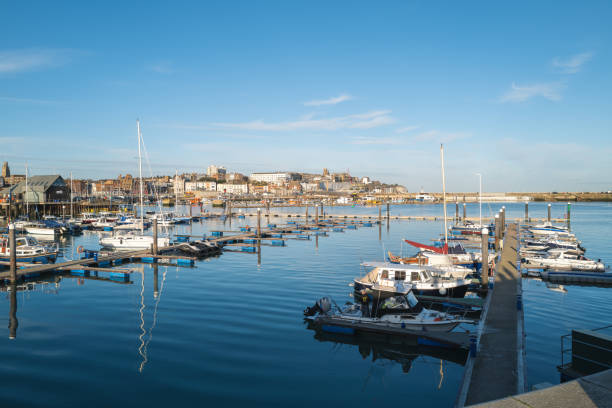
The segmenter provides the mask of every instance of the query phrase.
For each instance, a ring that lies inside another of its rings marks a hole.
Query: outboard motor
[[[304,311],[304,316],[313,316],[318,313],[325,314],[331,310],[331,300],[327,297],[323,297],[316,302],[312,307],[307,307]]]

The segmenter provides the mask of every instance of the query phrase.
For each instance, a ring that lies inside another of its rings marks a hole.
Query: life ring
[[[77,253],[83,253],[84,251],[84,250],[83,246],[78,246],[77,249]]]

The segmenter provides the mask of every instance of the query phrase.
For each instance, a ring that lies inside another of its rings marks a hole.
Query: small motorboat
[[[357,326],[361,324],[367,324],[370,331],[378,325],[382,331],[388,328],[406,330],[407,334],[411,332],[449,332],[462,323],[473,323],[473,321],[464,319],[442,312],[427,309],[421,304],[413,293],[410,291],[404,295],[396,295],[384,298],[374,298],[371,303],[349,304],[342,308],[338,307],[334,302],[332,308],[332,300],[327,297],[321,298],[311,307],[307,307],[304,311],[305,318],[315,323],[327,325],[337,325],[346,327]]]
[[[588,271],[597,272],[604,272],[606,269],[605,265],[599,260],[597,261],[591,260],[581,255],[577,256],[568,254],[564,252],[560,252],[555,254],[549,254],[548,256],[536,257],[525,257],[521,259],[521,262],[531,267],[537,267],[545,269],[562,270]]]
[[[41,244],[34,238],[30,236],[22,236],[15,239],[16,249],[16,256],[17,262],[30,263],[54,263],[58,254],[58,250],[57,246],[46,246]],[[7,236],[0,236],[0,261],[10,261],[10,253],[9,240]]]

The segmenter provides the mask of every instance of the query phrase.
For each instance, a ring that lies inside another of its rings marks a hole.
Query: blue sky
[[[318,172],[324,167],[405,185],[410,190],[440,191],[439,143],[445,143],[448,191],[477,191],[477,173],[482,173],[485,191],[598,191],[612,189],[612,105],[611,2],[417,2],[299,1],[145,2],[4,2],[0,14],[0,161],[8,160],[14,171],[22,173],[27,160],[33,174],[74,173],[75,177],[114,177],[120,172],[136,173],[136,118],[140,118],[153,174],[202,171],[212,162],[240,172],[283,170]]]

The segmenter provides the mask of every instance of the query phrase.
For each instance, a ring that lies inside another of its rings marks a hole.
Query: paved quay
[[[612,369],[547,388],[480,404],[474,406],[482,408],[486,407],[495,408],[523,408],[527,407],[540,408],[612,408]]]

